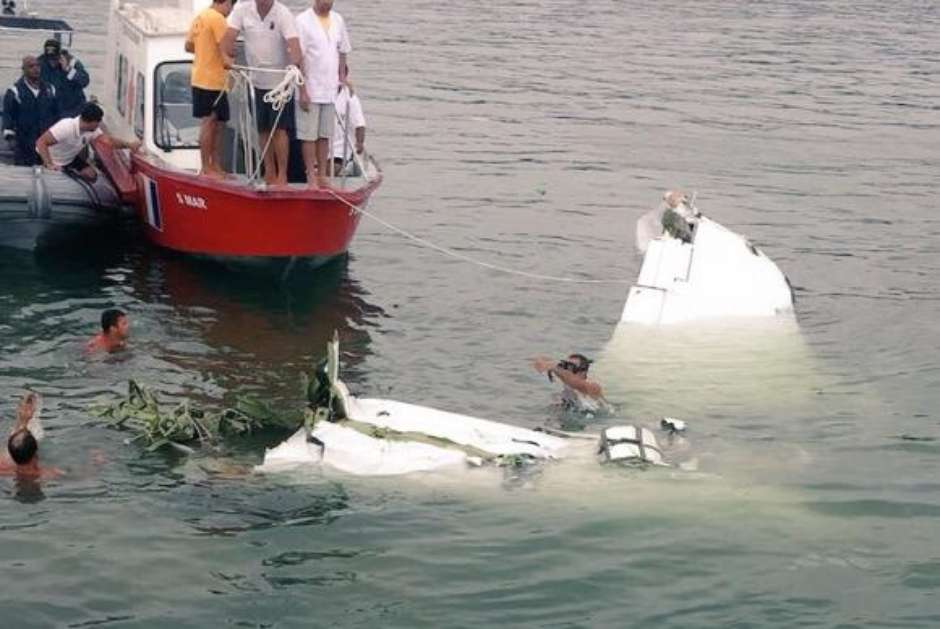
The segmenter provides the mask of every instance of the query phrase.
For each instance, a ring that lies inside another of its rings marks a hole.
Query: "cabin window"
[[[134,66],[129,66],[126,84],[127,94],[125,100],[125,105],[127,109],[126,116],[127,121],[132,124],[135,111],[136,95],[135,82],[132,80],[134,76],[135,70]]]
[[[126,95],[127,93],[127,79],[128,63],[126,58],[123,54],[119,54],[116,70],[116,96],[117,100],[116,104],[118,111],[122,117],[126,117],[127,109]]]
[[[185,61],[160,63],[154,72],[154,142],[159,147],[166,150],[177,148],[198,148],[199,127],[200,121],[192,116],[192,97],[190,80],[191,72],[191,62]]]
[[[136,135],[139,139],[143,139],[144,133],[145,108],[144,91],[144,77],[142,73],[138,72],[136,76],[135,110],[134,131]]]

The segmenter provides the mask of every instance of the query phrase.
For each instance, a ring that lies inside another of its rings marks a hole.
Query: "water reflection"
[[[343,363],[353,369],[369,354],[370,331],[385,314],[383,309],[366,301],[368,294],[350,274],[348,258],[341,258],[314,270],[296,269],[285,283],[269,275],[237,272],[214,263],[157,252],[151,252],[140,258],[132,280],[136,297],[157,307],[168,307],[178,326],[207,346],[204,350],[172,351],[182,345],[170,343],[169,349],[173,362],[190,369],[208,369],[225,380],[227,387],[256,385],[258,373],[267,371],[284,377],[293,370],[309,368],[311,358],[320,354],[335,330],[339,332],[344,352]]]
[[[14,476],[12,496],[16,501],[25,504],[34,504],[44,501],[46,497],[42,489],[42,485],[39,479],[20,476]]]
[[[87,292],[101,286],[106,280],[106,269],[119,265],[126,255],[124,248],[119,246],[100,247],[84,245],[85,246],[53,251],[41,251],[37,252],[0,248],[0,277],[4,277],[2,295],[19,303],[30,303],[49,291],[68,292],[80,290]]]

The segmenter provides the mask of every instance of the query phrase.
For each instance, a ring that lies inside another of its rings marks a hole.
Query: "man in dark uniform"
[[[86,100],[84,89],[90,82],[89,76],[82,63],[70,55],[68,51],[61,49],[59,40],[50,39],[45,42],[44,53],[39,58],[41,69],[41,78],[55,88],[62,117],[73,117],[79,114]]]
[[[14,161],[16,165],[35,165],[42,163],[35,149],[35,143],[43,132],[60,119],[59,108],[55,88],[41,79],[40,64],[34,56],[28,56],[23,59],[22,66],[23,76],[6,91],[3,101],[3,134],[5,139],[14,144]]]

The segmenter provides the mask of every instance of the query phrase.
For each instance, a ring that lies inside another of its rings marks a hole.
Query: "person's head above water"
[[[117,351],[126,347],[130,323],[126,313],[119,309],[113,308],[102,312],[100,320],[101,330],[96,336],[89,341],[85,351],[92,352],[103,350],[109,353]]]
[[[583,355],[578,353],[574,353],[569,355],[567,359],[563,361],[560,361],[559,366],[571,372],[584,378],[586,378],[592,361]]]
[[[19,466],[27,465],[35,461],[38,453],[38,443],[32,433],[27,429],[23,429],[15,432],[9,437],[7,445],[8,452],[12,460]]]
[[[113,308],[102,311],[101,318],[101,326],[103,334],[108,335],[116,335],[122,338],[126,338],[129,330],[129,322],[125,312],[117,308]]]

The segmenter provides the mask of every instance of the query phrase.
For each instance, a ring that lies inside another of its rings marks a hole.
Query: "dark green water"
[[[922,2],[603,2],[579,5],[538,0],[494,5],[337,1],[353,38],[352,68],[371,128],[367,143],[385,167],[386,179],[371,209],[399,226],[488,262],[549,275],[633,279],[640,267],[632,246],[634,220],[670,188],[698,189],[701,210],[757,242],[791,278],[796,288],[799,329],[686,330],[668,335],[616,328],[626,288],[543,283],[494,273],[430,252],[364,220],[347,260],[280,285],[127,243],[76,256],[0,254],[0,416],[7,421],[24,386],[46,398],[44,458],[69,474],[37,488],[0,479],[0,560],[5,578],[0,604],[0,626],[219,627],[481,627],[935,627],[940,621],[938,358],[940,226],[938,199],[937,6]],[[485,473],[459,480],[354,480],[321,474],[275,478],[233,475],[229,464],[252,464],[282,435],[265,433],[194,458],[145,453],[87,414],[92,400],[119,392],[131,376],[164,392],[218,405],[250,390],[285,411],[299,406],[297,380],[336,328],[342,337],[344,378],[356,393],[404,400],[529,426],[551,420],[551,386],[528,367],[530,355],[580,351],[598,358],[597,373],[626,417],[646,422],[668,413],[687,419],[700,473],[627,473],[574,462],[520,479]],[[133,349],[121,356],[87,361],[80,352],[102,309],[116,304],[132,313]],[[89,6],[33,1],[34,10],[60,9],[82,31],[74,50],[93,68],[103,68],[104,1]],[[5,65],[24,52],[24,43],[2,34],[0,56]],[[104,451],[106,464],[91,463],[94,450]]]

